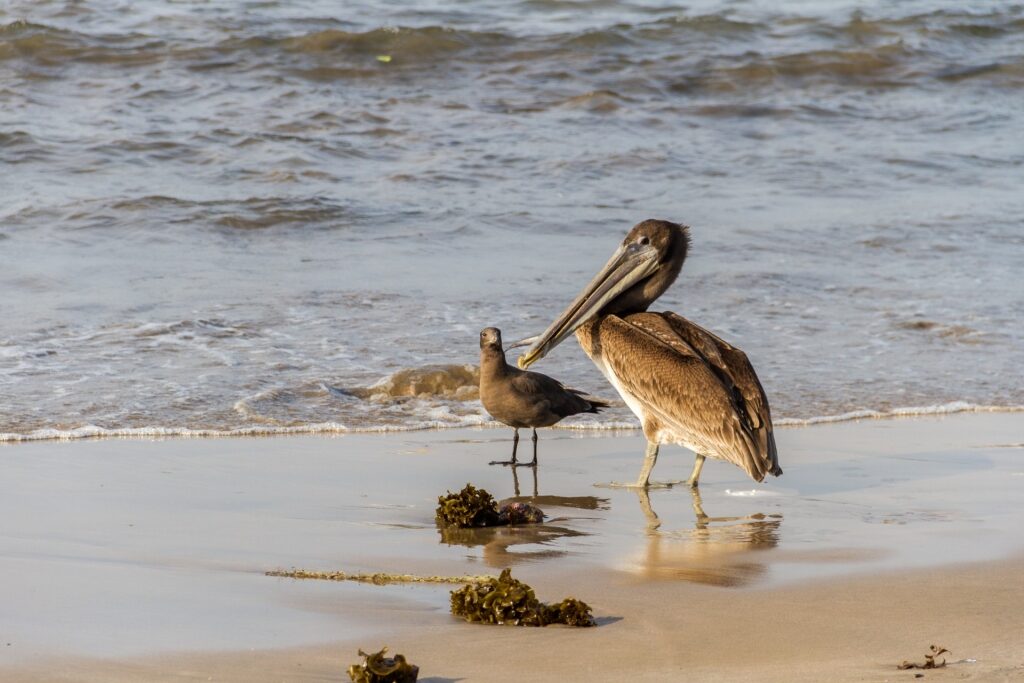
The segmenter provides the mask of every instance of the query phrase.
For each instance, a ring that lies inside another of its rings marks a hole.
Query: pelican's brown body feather
[[[653,443],[676,443],[702,454],[735,463],[757,481],[762,481],[767,473],[780,475],[768,402],[758,379],[745,354],[696,324],[672,312],[658,313],[642,312],[624,316],[606,315],[580,326],[576,333],[581,346],[640,417],[646,438]]]

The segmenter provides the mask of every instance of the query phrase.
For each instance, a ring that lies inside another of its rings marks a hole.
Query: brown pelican
[[[532,344],[517,362],[522,369],[531,366],[574,331],[581,346],[639,418],[648,443],[643,467],[634,486],[644,488],[652,485],[649,479],[661,443],[679,444],[696,452],[696,462],[687,483],[695,488],[706,456],[724,459],[744,469],[754,480],[761,482],[767,473],[781,475],[767,397],[745,353],[692,322],[672,312],[650,313],[646,309],[674,282],[684,263],[689,245],[688,228],[668,221],[647,220],[635,225],[604,267],[570,305]]]
[[[494,461],[489,464],[537,466],[537,427],[551,426],[568,416],[586,412],[595,413],[609,404],[594,398],[584,396],[582,392],[568,388],[552,378],[539,373],[521,370],[507,364],[502,346],[500,329],[489,327],[480,332],[480,396],[485,409],[497,420],[514,428],[513,452],[511,461]],[[519,439],[518,429],[532,427],[533,459],[530,463],[517,463],[516,456]]]

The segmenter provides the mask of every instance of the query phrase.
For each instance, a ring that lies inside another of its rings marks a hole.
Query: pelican
[[[647,443],[644,463],[636,483],[626,486],[642,488],[672,484],[652,484],[650,478],[661,444],[679,444],[693,451],[697,458],[687,484],[695,489],[706,457],[720,458],[738,466],[759,483],[768,474],[781,476],[767,396],[745,354],[700,326],[672,312],[652,313],[646,310],[676,280],[689,250],[689,228],[664,220],[646,220],[636,225],[596,276],[554,322],[535,340],[517,362],[524,369],[543,357],[573,332],[585,351],[640,420]]]
[[[480,332],[480,396],[484,407],[494,418],[515,429],[511,461],[494,461],[489,464],[537,467],[537,428],[550,426],[569,416],[585,412],[596,413],[609,404],[574,389],[568,388],[556,380],[540,373],[521,370],[507,364],[502,346],[500,329],[489,327]],[[519,463],[516,459],[520,428],[532,427],[533,459],[531,463]]]

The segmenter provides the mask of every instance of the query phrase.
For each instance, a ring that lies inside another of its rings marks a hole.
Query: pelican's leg
[[[686,482],[687,485],[694,489],[698,488],[698,480],[704,463],[707,457],[698,453],[696,455],[694,467],[690,477]]]
[[[645,452],[645,458],[643,466],[635,486],[639,488],[648,488],[650,484],[649,479],[651,471],[656,463],[659,450],[659,447],[657,443],[648,442]]]
[[[517,461],[516,456],[519,439],[518,428],[514,428],[513,453],[510,461],[491,461],[489,465],[510,465],[514,467],[517,465]]]
[[[650,532],[656,531],[661,525],[661,521],[651,505],[649,494],[647,488],[639,488],[636,491],[640,505],[646,521],[647,530]]]
[[[692,505],[696,518],[696,526],[698,529],[702,529],[706,528],[711,520],[704,511],[700,494],[697,487],[691,488],[692,499]]]
[[[651,472],[657,460],[659,444],[648,441],[645,453],[645,460],[641,471],[636,483],[630,484],[625,484],[614,482],[607,484],[598,484],[595,486],[611,488],[638,488],[642,489],[657,488],[670,488],[676,484],[682,483],[680,481],[658,482],[652,482],[649,480]]]

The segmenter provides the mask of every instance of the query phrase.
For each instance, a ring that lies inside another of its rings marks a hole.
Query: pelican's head
[[[576,298],[518,360],[518,366],[524,369],[544,356],[580,326],[600,315],[632,313],[646,310],[674,281],[685,260],[689,244],[688,227],[667,221],[648,219],[634,226],[606,264]]]

